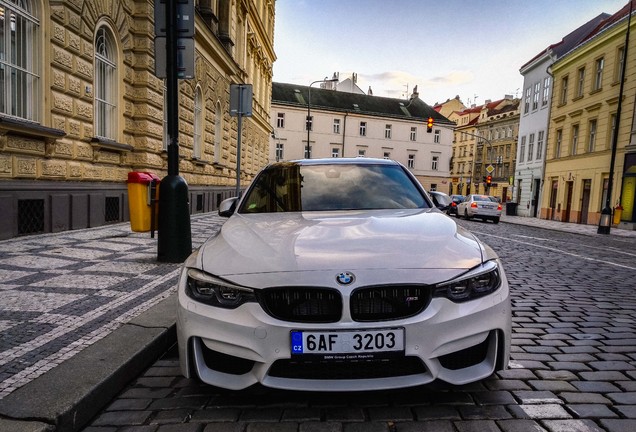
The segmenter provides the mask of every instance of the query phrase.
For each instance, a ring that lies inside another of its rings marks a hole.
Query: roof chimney
[[[415,85],[413,89],[413,91],[410,98],[411,100],[419,97],[419,94],[417,90],[417,85]]]

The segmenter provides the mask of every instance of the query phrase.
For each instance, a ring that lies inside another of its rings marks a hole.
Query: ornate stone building
[[[91,227],[128,220],[127,175],[130,171],[152,172],[161,178],[167,174],[165,89],[164,80],[155,77],[154,19],[153,0],[0,0],[0,213],[0,239],[29,234]],[[243,186],[268,161],[270,96],[272,79],[274,19],[274,0],[196,0],[195,77],[179,81],[179,172],[189,184],[191,213],[213,211],[222,199],[232,194],[236,184],[237,120],[229,114],[230,84],[248,83],[253,85],[253,116],[244,118],[242,131],[241,168]]]

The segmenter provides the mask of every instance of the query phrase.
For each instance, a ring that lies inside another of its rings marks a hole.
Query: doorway
[[[572,202],[573,183],[572,181],[568,181],[567,183],[566,181],[566,204],[564,212],[561,221],[564,222],[568,222],[570,221],[570,217]]]
[[[580,220],[580,224],[588,224],[588,216],[590,200],[591,190],[591,179],[584,179],[583,182],[582,198]]]
[[[550,196],[550,219],[555,221],[556,217],[556,210],[558,186],[558,180],[552,180]]]
[[[533,189],[532,194],[531,208],[532,216],[536,218],[538,213],[539,203],[539,195],[541,184],[541,179],[534,179]]]

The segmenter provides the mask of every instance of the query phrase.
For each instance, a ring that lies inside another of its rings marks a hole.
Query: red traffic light
[[[486,178],[486,184],[490,185],[492,181],[492,176],[490,175],[489,174]]]

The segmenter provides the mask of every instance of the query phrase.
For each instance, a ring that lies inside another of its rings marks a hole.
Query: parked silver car
[[[467,219],[475,218],[479,218],[485,221],[492,220],[495,224],[499,223],[502,210],[502,204],[494,200],[489,195],[483,195],[471,194],[473,195],[468,195],[464,201],[458,205],[458,217],[463,217]]]

